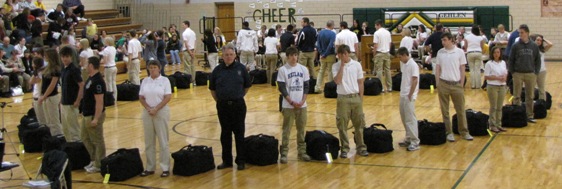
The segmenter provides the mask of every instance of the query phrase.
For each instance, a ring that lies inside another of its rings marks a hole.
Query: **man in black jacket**
[[[309,18],[303,16],[301,23],[303,28],[298,35],[297,46],[300,52],[299,63],[307,67],[309,71],[310,77],[312,78],[316,76],[314,68],[315,50],[315,46],[317,39],[317,31],[312,27],[311,27]]]

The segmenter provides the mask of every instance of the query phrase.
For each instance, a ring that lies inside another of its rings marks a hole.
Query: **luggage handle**
[[[196,148],[191,144],[189,144],[181,148],[181,150],[190,150]],[[207,146],[202,146],[204,150],[208,148]]]
[[[369,127],[371,128],[375,128],[375,130],[377,126],[379,126],[385,129],[386,130],[388,130],[385,126],[384,124],[376,123],[373,124]]]

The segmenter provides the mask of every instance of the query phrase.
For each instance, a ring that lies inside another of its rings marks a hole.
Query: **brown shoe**
[[[497,128],[499,129],[499,131],[503,132],[507,132],[507,129],[506,129],[502,127]]]
[[[144,171],[139,175],[142,177],[143,177],[154,174],[156,172],[152,171],[144,170],[146,171]]]
[[[496,127],[490,127],[490,129],[492,132],[499,133],[500,131],[501,130]]]

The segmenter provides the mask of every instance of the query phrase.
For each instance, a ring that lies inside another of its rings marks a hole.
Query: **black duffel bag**
[[[183,73],[184,72],[177,71],[170,77],[172,77],[176,80],[175,81],[177,88],[182,89],[186,89],[190,88],[191,76],[191,75]]]
[[[134,101],[139,100],[139,97],[140,85],[136,85],[127,80],[121,84],[117,85],[117,100],[120,101]]]
[[[467,124],[468,130],[470,135],[475,136],[483,136],[488,135],[487,129],[489,124],[488,119],[489,121],[489,116],[479,111],[477,112],[471,109],[468,109],[464,112],[466,112]],[[459,134],[458,125],[458,121],[457,114],[454,114],[452,120],[452,127],[453,133],[458,134]]]
[[[172,92],[172,93],[174,92],[174,88],[178,86],[176,86],[176,81],[175,76],[174,78],[172,74],[171,76],[166,76],[168,77],[164,76],[169,80]]]
[[[207,81],[209,80],[210,74],[210,73],[205,72],[201,71],[197,71],[196,73],[195,80],[195,84],[198,86],[207,86]]]
[[[46,138],[51,137],[50,131],[48,127],[44,125],[41,125],[37,122],[36,122],[28,124],[25,128],[23,127],[19,127],[18,129],[20,130],[21,134],[21,141],[19,141],[23,144],[25,152],[31,153],[32,152],[42,152],[43,146],[43,139]]]
[[[256,69],[249,72],[249,74],[253,85],[254,84],[262,84],[267,83],[267,75],[266,70],[262,70]]]
[[[369,78],[364,81],[364,95],[371,96],[373,96],[381,94],[383,87],[381,82],[379,78]]]
[[[108,92],[106,91],[104,95],[104,106],[106,107],[115,105],[115,99],[113,95],[113,92]]]
[[[130,149],[120,148],[115,152],[109,155],[101,160],[101,173],[102,177],[109,173],[110,175],[109,181],[124,181],[130,178],[140,175],[144,169],[143,165],[138,148],[134,148]]]
[[[69,167],[73,170],[77,170],[82,169],[90,163],[91,159],[88,152],[86,148],[82,142],[68,142],[63,145],[63,151],[67,153],[69,161]]]
[[[546,101],[541,99],[542,100],[536,100],[534,101],[534,105],[533,110],[535,120],[536,119],[542,119],[547,117],[547,105]]]
[[[429,145],[437,145],[444,144],[446,141],[446,131],[444,123],[438,122],[440,123],[436,123],[430,122],[425,119],[423,120],[419,120],[418,123],[418,130],[419,134],[420,144]]]
[[[327,98],[337,98],[337,84],[333,81],[325,83],[324,90],[324,97]]]
[[[213,154],[212,147],[202,146],[196,146],[188,145],[175,152],[171,155],[174,160],[173,171],[173,175],[190,176],[206,172],[215,169],[214,157]]]
[[[546,95],[545,104],[547,109],[550,109],[552,104],[552,97],[550,93],[546,91],[545,90]],[[535,101],[539,99],[539,89],[535,89],[534,92],[534,96],[533,100],[535,100]],[[526,96],[525,92],[525,88],[522,88],[521,97],[521,101],[524,102],[526,101],[525,96]]]
[[[384,153],[389,152],[394,150],[393,145],[392,130],[387,130],[387,129],[384,124],[380,124],[377,123],[373,124],[369,127],[364,128],[363,135],[364,143],[366,144],[368,153],[369,152],[378,153]],[[385,130],[381,129],[377,128],[377,127],[381,127]]]
[[[392,90],[395,91],[399,91],[401,90],[401,86],[402,74],[401,72],[399,73],[398,73],[392,77]]]
[[[435,88],[436,86],[435,76],[433,74],[427,73],[425,74],[420,74],[419,90],[420,89],[428,89],[432,88],[429,86],[433,85]]]
[[[527,119],[526,110],[525,106],[517,105],[506,105],[502,107],[502,127],[513,127],[518,128],[527,126]]]
[[[316,130],[312,131],[307,131],[305,136],[306,148],[306,152],[312,159],[319,160],[326,160],[326,153],[331,153],[333,159],[337,159],[339,152],[340,148],[339,143],[339,139],[331,134],[321,130]]]
[[[262,134],[254,135],[249,136],[244,139],[244,146],[246,162],[252,164],[262,166],[276,164],[278,160],[279,152],[279,141],[275,137]]]

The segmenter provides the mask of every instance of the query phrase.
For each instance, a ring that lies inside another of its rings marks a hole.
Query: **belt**
[[[357,97],[360,95],[356,93],[354,94],[345,94],[347,95],[342,94],[338,94],[338,97],[346,98],[350,98]]]
[[[460,81],[451,81],[445,80],[440,78],[439,80],[444,83],[451,85],[455,85],[460,84]]]
[[[39,98],[33,98],[34,101],[38,101]]]
[[[466,52],[469,53],[483,53],[480,51],[468,51],[470,52]]]
[[[378,53],[388,53],[390,52],[386,52],[376,51]]]
[[[131,61],[140,59],[138,58],[132,58]]]
[[[189,50],[184,50],[181,52],[187,52]],[[189,51],[194,51],[194,49],[190,49]]]
[[[115,67],[115,65],[113,66],[105,66],[105,68],[110,68]],[[133,58],[133,60],[134,60],[134,59]]]
[[[243,99],[235,99],[233,100],[219,100],[219,103],[224,103],[230,105],[231,105],[236,102],[243,101]]]
[[[507,85],[500,85],[486,84],[489,86],[499,87],[503,87]]]

